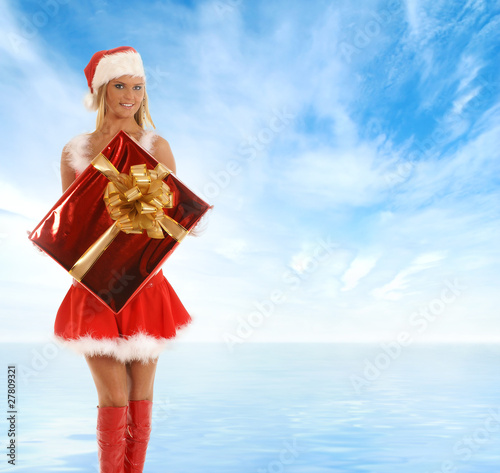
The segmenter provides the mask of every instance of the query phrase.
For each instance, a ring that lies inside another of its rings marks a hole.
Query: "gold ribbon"
[[[128,174],[120,173],[101,152],[93,160],[91,164],[110,180],[104,192],[104,201],[110,217],[115,221],[85,252],[72,267],[69,272],[76,280],[81,281],[97,260],[121,231],[130,234],[142,234],[145,229],[149,238],[164,239],[163,230],[175,240],[180,241],[187,235],[188,230],[164,213],[163,208],[173,208],[173,196],[168,185],[162,180],[172,172],[160,162],[154,170],[148,170],[145,164],[131,166]]]

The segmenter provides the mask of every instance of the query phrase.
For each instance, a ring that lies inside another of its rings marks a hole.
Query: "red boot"
[[[96,433],[98,448],[98,456],[100,469],[100,473],[123,473],[125,449],[126,445],[125,440],[126,423],[128,406],[121,407],[98,407],[97,427]]]
[[[128,409],[126,439],[126,446],[124,468],[124,473],[142,473],[145,461],[147,448],[150,436],[151,429],[152,409],[153,401],[145,400],[140,400],[134,401],[129,401]]]

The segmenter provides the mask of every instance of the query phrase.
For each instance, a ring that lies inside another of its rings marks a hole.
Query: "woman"
[[[160,270],[120,313],[115,314],[75,281],[63,301],[56,316],[54,331],[58,340],[85,356],[95,383],[98,396],[97,437],[100,471],[105,473],[142,472],[151,429],[153,389],[157,359],[168,340],[176,335],[176,330],[189,324],[191,318]],[[144,130],[147,125],[154,126],[149,113],[144,70],[140,55],[132,47],[121,47],[110,50],[96,52],[84,70],[90,91],[84,103],[91,110],[97,110],[96,130],[92,133],[77,136],[65,146],[60,160],[63,192],[119,131],[123,130],[151,153],[158,160],[175,173],[175,162],[168,142],[153,132]]]

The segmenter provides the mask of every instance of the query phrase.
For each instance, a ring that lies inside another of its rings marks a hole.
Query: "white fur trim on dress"
[[[135,77],[140,77],[145,80],[145,73],[141,57],[137,52],[131,51],[125,51],[117,53],[103,56],[97,65],[92,82],[92,91],[84,97],[84,104],[88,110],[94,111],[98,109],[97,97],[98,91],[101,86],[107,83],[111,80],[124,75],[129,75]]]
[[[79,173],[82,173],[90,163],[92,158],[90,155],[90,134],[87,133],[76,136],[69,141],[64,148],[68,155],[68,163],[72,169]]]
[[[68,154],[68,163],[72,169],[80,174],[89,166],[91,161],[95,157],[90,155],[90,134],[86,133],[75,136],[67,143],[64,149]],[[153,150],[155,141],[158,136],[154,130],[146,130],[139,141],[139,144],[151,154]]]
[[[134,361],[139,361],[146,363],[158,357],[163,350],[170,348],[189,332],[188,327],[192,325],[192,322],[179,328],[174,338],[157,338],[145,333],[138,333],[126,338],[106,338],[96,339],[89,335],[73,339],[66,339],[60,336],[54,335],[55,341],[81,355],[94,356],[98,355],[105,356],[111,356],[123,363]]]
[[[141,137],[139,141],[140,146],[141,146],[147,151],[148,151],[151,155],[153,150],[155,141],[158,136],[159,136],[155,131],[151,130],[147,130]]]

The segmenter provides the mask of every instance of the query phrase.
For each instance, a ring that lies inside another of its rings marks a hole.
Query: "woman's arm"
[[[158,135],[155,142],[154,151],[153,155],[157,161],[163,164],[169,168],[176,175],[176,165],[175,160],[168,141]]]
[[[70,186],[75,179],[75,172],[69,164],[69,153],[64,148],[61,157],[61,163],[60,167],[61,173],[62,188],[63,192]]]

